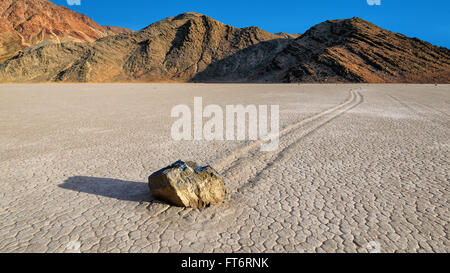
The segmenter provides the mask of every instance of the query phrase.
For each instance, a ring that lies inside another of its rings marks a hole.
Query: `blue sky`
[[[87,15],[101,25],[111,25],[127,27],[134,30],[138,30],[156,21],[188,11],[192,11],[208,15],[215,19],[227,24],[237,27],[257,26],[269,32],[303,33],[312,26],[329,19],[339,19],[357,16],[392,31],[401,33],[411,37],[416,37],[439,46],[450,48],[450,0],[381,0],[381,6],[368,5],[367,0],[274,0],[270,1],[236,0],[219,1],[213,0],[172,0],[168,1],[140,0],[81,0],[81,6],[67,4],[72,0],[52,0],[56,4],[63,5]]]

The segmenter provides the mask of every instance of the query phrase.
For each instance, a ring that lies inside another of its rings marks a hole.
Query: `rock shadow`
[[[73,176],[64,181],[64,183],[59,185],[59,187],[70,190],[80,192],[101,196],[118,199],[118,200],[140,202],[153,202],[151,203],[159,202],[154,200],[148,187],[147,183],[141,182],[127,181],[116,179],[81,176]]]

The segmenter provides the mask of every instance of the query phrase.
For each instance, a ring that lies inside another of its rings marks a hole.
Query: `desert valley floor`
[[[375,249],[384,252],[450,252],[449,228],[450,220],[450,85],[340,85],[176,84],[41,84],[37,85],[0,85],[0,252],[69,252],[79,245],[81,252],[367,252]],[[194,96],[202,96],[204,104],[279,104],[282,134],[279,149],[274,152],[262,152],[249,141],[173,141],[169,132],[174,120],[169,113],[176,104],[192,105]],[[225,178],[229,194],[225,203],[202,210],[177,208],[152,199],[146,182],[148,175],[179,159],[196,161],[202,164],[212,164]]]

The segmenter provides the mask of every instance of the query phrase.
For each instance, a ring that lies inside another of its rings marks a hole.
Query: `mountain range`
[[[404,82],[427,83],[450,83],[450,50],[423,41],[386,30],[359,18],[326,21],[311,28],[303,34],[270,33],[256,27],[236,28],[217,21],[206,15],[190,12],[156,22],[137,32],[123,28],[110,26],[101,26],[85,16],[45,0],[3,0],[0,4],[0,27],[5,30],[0,33],[0,82],[222,82],[274,82],[278,83],[307,82],[330,83],[343,82],[392,83]]]

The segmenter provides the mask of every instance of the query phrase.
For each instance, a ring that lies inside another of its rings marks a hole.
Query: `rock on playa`
[[[180,160],[167,167],[160,170],[149,176],[149,188],[155,198],[172,203],[177,206],[183,207],[204,208],[210,205],[219,204],[225,199],[226,193],[226,187],[223,179],[211,166],[202,167],[193,162],[185,162]]]

